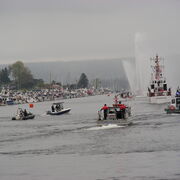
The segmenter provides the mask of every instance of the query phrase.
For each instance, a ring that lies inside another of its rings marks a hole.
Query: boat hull
[[[35,117],[36,116],[32,114],[30,115],[29,115],[22,117],[17,116],[12,118],[12,120],[23,120],[34,119]]]
[[[70,112],[71,109],[69,108],[65,109],[64,109],[58,112],[47,111],[47,114],[50,115],[60,115],[65,114],[69,112]]]
[[[180,109],[168,109],[166,108],[165,110],[167,114],[180,114]]]
[[[154,97],[149,97],[149,102],[153,104],[160,104],[169,103],[171,100],[171,96],[152,96]]]
[[[10,101],[6,101],[6,104],[9,105],[14,105],[14,101],[8,100]]]

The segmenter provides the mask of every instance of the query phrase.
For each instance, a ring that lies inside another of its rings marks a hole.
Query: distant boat
[[[70,112],[71,108],[64,108],[63,105],[64,102],[56,102],[58,103],[53,103],[51,107],[51,110],[47,111],[47,114],[50,115],[60,115]]]
[[[14,105],[15,104],[13,99],[9,98],[7,98],[6,103],[8,105]]]
[[[148,92],[149,102],[152,103],[158,104],[170,102],[171,98],[171,90],[167,85],[166,78],[164,76],[164,65],[162,63],[163,59],[159,58],[159,57],[157,54],[155,58],[151,58],[151,60],[153,63],[151,67],[152,69],[151,79],[150,84],[148,88]]]
[[[180,90],[179,87],[174,98],[172,98],[170,103],[167,108],[165,108],[166,113],[169,114],[180,114]]]
[[[18,108],[17,112],[15,116],[16,117],[12,117],[12,120],[23,120],[34,119],[35,115],[29,112],[27,114],[27,111],[25,115],[24,111],[20,108]]]

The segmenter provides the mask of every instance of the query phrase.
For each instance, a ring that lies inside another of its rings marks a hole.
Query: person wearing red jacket
[[[128,107],[123,104],[122,105],[120,100],[118,105],[120,108],[122,110],[126,108]]]
[[[128,107],[123,104],[122,105],[120,100],[118,105],[120,109],[120,110],[122,113],[122,118],[126,117],[125,116],[125,109]]]
[[[104,113],[104,120],[108,119],[107,118],[108,107],[105,103],[104,105],[101,109],[101,112],[103,109]]]
[[[128,108],[123,104],[119,104],[120,109],[122,110]]]

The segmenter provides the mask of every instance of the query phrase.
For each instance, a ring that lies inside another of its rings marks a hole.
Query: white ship
[[[148,92],[149,102],[152,103],[159,104],[166,103],[171,101],[171,90],[167,85],[166,78],[164,76],[164,60],[157,55],[156,56],[156,57],[150,59],[152,66],[151,64],[152,71],[150,85],[148,88]]]

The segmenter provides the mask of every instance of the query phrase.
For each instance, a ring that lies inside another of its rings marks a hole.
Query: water
[[[91,97],[65,100],[65,106],[73,108],[70,114],[59,116],[49,116],[45,115],[45,111],[50,107],[51,102],[37,103],[31,111],[36,114],[35,120],[19,121],[14,121],[10,120],[17,108],[17,106],[0,107],[1,114],[0,121],[0,179],[3,180],[63,180],[77,180],[81,179],[86,180],[149,180],[167,180],[171,179],[176,180],[180,179],[180,115],[166,115],[163,110],[165,105],[153,105],[146,103],[146,99],[139,99],[129,102],[132,106],[134,124],[128,127],[124,127],[113,124],[106,126],[99,127],[96,122],[97,118],[97,110],[105,103],[112,104],[113,96],[95,96]],[[23,105],[20,107],[27,107],[27,105]]]

